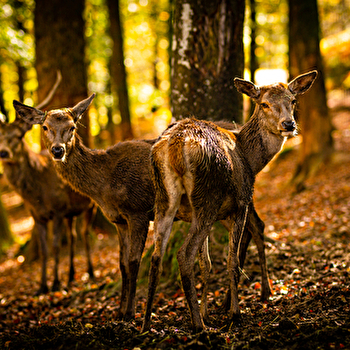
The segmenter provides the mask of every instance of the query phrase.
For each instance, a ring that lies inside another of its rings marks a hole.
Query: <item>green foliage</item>
[[[30,0],[19,1],[17,0],[0,0],[0,21],[1,25],[0,36],[0,63],[8,61],[19,61],[27,66],[32,64],[34,59],[34,53],[33,24],[33,15],[34,1]]]
[[[154,136],[163,129],[170,119],[169,102],[170,85],[169,80],[169,58],[168,54],[169,42],[169,2],[165,0],[158,1],[152,0],[141,0],[137,2],[120,0],[121,19],[124,35],[124,48],[125,64],[127,71],[127,79],[133,128],[138,137],[145,135]],[[89,64],[89,89],[98,93],[95,101],[96,111],[91,112],[91,129],[93,137],[97,135],[106,127],[108,121],[108,109],[115,105],[118,97],[111,93],[109,67],[109,62],[112,52],[113,43],[109,35],[109,16],[105,0],[87,0],[85,15],[86,22],[87,56]],[[121,120],[119,110],[113,110],[112,120],[114,124],[119,124]]]
[[[171,117],[169,102],[170,84],[169,56],[171,43],[171,0],[120,0],[122,26],[124,34],[125,63],[128,75],[128,85],[132,123],[136,137],[154,137],[164,129]],[[33,12],[35,4],[35,0],[0,0],[0,75],[6,111],[10,113],[10,121],[14,118],[12,100],[18,97],[19,76],[17,70],[18,63],[27,68],[24,86],[24,103],[37,104],[36,97],[37,81],[34,67],[35,53]],[[110,85],[109,62],[112,52],[112,41],[109,34],[109,15],[105,0],[87,0],[84,16],[86,23],[86,56],[88,64],[88,85],[90,92],[98,92],[91,113],[91,131],[93,136],[101,135],[111,118],[116,125],[121,121],[117,108],[117,97],[112,94]],[[269,2],[256,0],[257,22],[257,43],[256,54],[261,68],[278,69],[286,70],[288,65],[288,35],[287,31],[288,9],[286,0],[274,0]],[[347,88],[350,86],[348,40],[337,41],[333,43],[327,50],[323,50],[330,79],[327,86]],[[349,0],[319,0],[319,4],[322,33],[329,37],[348,30],[348,18],[350,14]],[[244,31],[245,57],[248,65],[250,37],[249,8],[248,3]]]
[[[275,69],[287,69],[288,65],[288,35],[287,31],[288,21],[288,6],[285,0],[264,1],[260,0],[256,0],[256,39],[257,47],[255,51],[260,68]],[[245,53],[246,61],[249,62],[250,28],[251,24],[248,19],[250,10],[248,5],[247,7],[246,20],[244,28],[244,35]]]
[[[320,44],[321,52],[325,60],[327,71],[327,89],[341,89],[346,90],[350,89],[350,29],[349,25],[350,7],[350,0],[319,0],[319,10],[321,29],[321,42]]]

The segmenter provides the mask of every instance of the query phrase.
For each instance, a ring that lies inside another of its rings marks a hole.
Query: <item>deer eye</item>
[[[295,100],[292,100],[291,102],[293,107],[294,106],[295,106],[297,102],[296,98]]]
[[[41,128],[45,131],[49,130],[48,129],[46,125],[45,125]]]
[[[261,103],[261,106],[265,109],[269,108],[269,105],[266,103]]]
[[[73,126],[70,128],[70,132],[73,132],[76,128],[77,127]]]

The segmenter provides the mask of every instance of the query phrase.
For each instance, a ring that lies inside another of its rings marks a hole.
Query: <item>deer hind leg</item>
[[[95,279],[94,272],[91,255],[91,251],[89,237],[90,230],[92,230],[92,224],[95,217],[96,212],[97,208],[94,204],[93,206],[84,212],[84,220],[82,220],[82,228],[81,230],[82,236],[84,243],[87,261],[87,267],[88,267],[87,271],[89,275],[90,279],[94,280]]]
[[[202,284],[202,294],[201,299],[200,310],[202,317],[205,322],[207,322],[209,318],[208,315],[208,309],[207,300],[208,286],[209,274],[212,266],[211,263],[209,252],[209,237],[207,237],[204,242],[201,248],[200,247],[199,258],[199,264],[201,272]]]
[[[264,236],[264,231],[265,225],[256,212],[254,206],[250,211],[248,226],[249,224],[249,230],[251,233],[256,244],[258,251],[261,270],[262,279],[261,300],[267,300],[271,294],[271,289],[269,281],[268,272],[265,253]]]
[[[214,216],[209,215],[206,217],[208,210],[201,210],[201,213],[193,212],[193,217],[190,229],[187,235],[184,243],[181,247],[177,255],[180,271],[182,284],[190,311],[193,329],[197,332],[202,331],[205,327],[198,302],[195,284],[194,267],[196,255],[201,247],[206,246],[205,243],[215,219],[210,219]],[[204,269],[202,271],[210,272]]]
[[[40,250],[42,262],[42,267],[41,284],[39,289],[36,293],[36,295],[38,295],[43,294],[48,292],[47,279],[47,264],[48,254],[47,233],[47,223],[42,223],[35,220],[35,225],[33,229],[33,230],[37,230],[38,236],[39,234]]]
[[[128,289],[126,311],[125,309],[124,318],[125,320],[129,320],[135,317],[135,301],[137,282],[137,278],[139,270],[142,254],[144,249],[148,231],[149,224],[149,220],[147,216],[143,218],[141,214],[129,219],[129,234],[130,232],[129,240],[131,243],[129,246],[130,251],[128,256],[129,256],[128,266],[129,276],[128,280],[129,284]]]
[[[76,217],[71,217],[67,219],[67,227],[69,240],[70,250],[70,264],[69,275],[68,284],[69,284],[74,281],[75,271],[74,264],[74,260],[76,244],[76,240],[77,236],[76,231]]]
[[[119,243],[119,265],[122,278],[122,285],[120,307],[117,318],[123,319],[127,308],[127,299],[129,284],[129,272],[128,268],[129,252],[129,245],[128,236],[129,238],[128,232],[129,232],[127,223],[123,224],[118,223],[116,225]]]
[[[52,289],[53,291],[57,291],[60,289],[59,270],[59,257],[61,241],[62,236],[62,232],[67,230],[66,220],[64,218],[60,217],[55,217],[53,221],[53,244],[54,266],[54,279]]]
[[[171,193],[173,197],[168,198],[167,194],[160,190],[156,192],[156,203],[160,204],[156,209],[154,225],[155,245],[154,251],[152,255],[151,264],[149,275],[148,295],[143,325],[142,332],[146,331],[150,329],[152,307],[156,290],[162,270],[162,259],[164,255],[167,243],[169,239],[172,227],[173,221],[180,204],[182,193],[182,186],[174,179],[170,182],[172,190],[168,192]]]

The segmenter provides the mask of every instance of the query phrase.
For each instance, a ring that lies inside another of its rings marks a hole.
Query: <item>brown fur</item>
[[[87,197],[79,195],[60,179],[53,167],[51,158],[47,152],[36,154],[30,149],[24,140],[24,134],[32,127],[17,118],[12,124],[0,122],[0,157],[2,161],[6,178],[15,190],[23,199],[34,219],[35,223],[34,229],[38,231],[42,256],[42,269],[41,286],[37,293],[44,293],[48,291],[46,270],[48,254],[47,239],[47,224],[52,219],[54,223],[54,242],[53,251],[55,260],[53,290],[58,290],[60,284],[58,271],[60,239],[62,233],[66,228],[65,218],[67,220],[70,238],[70,262],[69,283],[74,279],[74,266],[73,261],[74,257],[75,223],[76,216],[84,213],[88,219],[82,232],[85,238],[88,264],[88,272],[93,278],[93,271],[87,234],[90,226],[93,205]]]
[[[149,220],[153,220],[154,194],[154,189],[150,174],[150,152],[155,140],[122,142],[105,150],[90,150],[84,146],[75,131],[80,116],[84,108],[80,110],[79,103],[75,108],[50,111],[46,114],[33,108],[14,102],[17,112],[23,119],[32,124],[38,123],[43,125],[44,139],[53,159],[64,145],[65,151],[55,163],[58,173],[78,191],[91,197],[102,209],[108,219],[116,224],[118,230],[120,243],[120,268],[122,275],[122,299],[120,316],[128,318],[134,316],[134,303],[137,274],[141,256],[146,238]],[[206,282],[211,265],[207,251],[207,242],[204,243],[200,255],[200,263],[203,273],[203,315],[207,315],[206,296]],[[242,247],[246,250],[252,234],[250,229],[263,231],[252,216],[250,228],[246,230]],[[179,216],[182,220],[191,221],[191,210],[184,196],[184,201],[179,211]],[[219,125],[233,130],[236,125],[222,121]],[[245,252],[241,251],[241,262],[243,267]],[[89,99],[82,102],[86,108],[89,103]],[[183,171],[180,164],[177,170],[180,174]],[[234,138],[234,134],[229,133],[230,137]],[[179,164],[175,160],[173,164]]]
[[[261,221],[254,210],[252,199],[255,177],[280,150],[286,137],[294,135],[296,125],[293,116],[295,96],[305,92],[312,84],[317,75],[315,71],[298,77],[287,85],[277,84],[259,88],[249,82],[235,78],[235,85],[240,92],[248,95],[257,103],[254,114],[236,135],[209,122],[193,119],[185,119],[171,125],[160,137],[158,142],[153,146],[151,157],[156,192],[155,215],[155,248],[152,258],[149,283],[149,289],[143,331],[149,330],[152,305],[161,269],[161,264],[175,215],[179,217],[179,210],[183,195],[187,197],[192,213],[191,227],[187,236],[177,255],[180,269],[182,283],[190,311],[193,328],[199,332],[205,327],[197,300],[194,276],[194,260],[197,253],[207,240],[209,232],[214,222],[218,220],[226,220],[229,231],[229,244],[228,271],[230,282],[230,308],[229,315],[232,320],[239,315],[237,286],[239,273],[237,253],[247,220],[251,219],[261,227]],[[256,240],[264,239],[257,234]]]
[[[37,123],[42,124],[44,141],[53,159],[56,171],[66,181],[77,191],[88,196],[98,204],[107,218],[116,225],[119,240],[120,262],[120,269],[122,277],[122,287],[120,311],[119,317],[129,319],[135,316],[135,299],[137,275],[148,231],[149,221],[153,220],[154,192],[153,184],[150,179],[150,166],[149,155],[153,141],[131,141],[121,142],[105,150],[92,150],[83,145],[76,132],[77,124],[81,116],[91,103],[93,96],[70,109],[53,110],[46,113],[15,102],[16,110],[23,119],[33,124]]]

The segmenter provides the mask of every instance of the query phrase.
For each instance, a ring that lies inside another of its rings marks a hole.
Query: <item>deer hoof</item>
[[[48,287],[45,285],[46,286],[41,286],[37,292],[36,291],[35,296],[38,296],[42,294],[47,294],[49,291]]]
[[[54,281],[52,288],[52,291],[59,291],[60,289],[60,282],[58,281]]]

